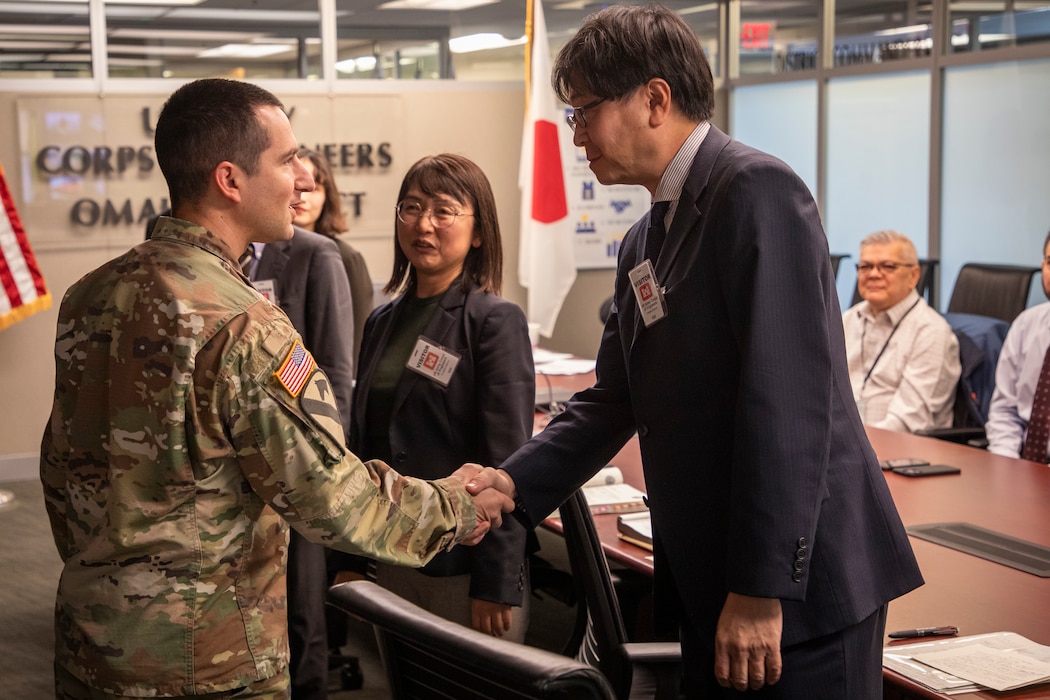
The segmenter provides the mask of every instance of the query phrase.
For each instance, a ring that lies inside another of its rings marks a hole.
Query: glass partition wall
[[[698,34],[716,72],[716,123],[737,138],[785,159],[813,190],[822,211],[832,252],[855,255],[858,240],[871,231],[891,227],[903,228],[927,257],[942,258],[939,300],[946,304],[958,265],[968,260],[1032,264],[1050,223],[1050,177],[1050,134],[1044,102],[1050,91],[1050,2],[941,0],[667,0]],[[521,81],[524,73],[525,3],[520,0],[175,0],[0,0],[0,92],[62,91],[100,94],[129,93],[141,84],[219,76],[280,83],[280,91],[322,95],[367,90],[398,91],[398,81]],[[596,0],[543,0],[552,52],[570,38],[584,17],[604,4]]]
[[[345,80],[402,79],[517,80],[523,75],[525,3],[518,0],[255,0],[249,3],[242,0],[0,0],[0,78],[188,79],[219,75],[254,80],[289,79],[341,81]],[[601,2],[544,1],[551,50],[557,50],[575,31],[585,16],[601,7]],[[720,4],[673,0],[664,3],[682,14],[699,35],[714,60],[719,55]]]
[[[831,253],[858,256],[860,239],[874,231],[894,227],[912,238],[921,256],[940,260],[936,296],[938,309],[946,308],[959,267],[968,261],[1036,266],[1050,221],[1050,165],[1050,129],[1045,106],[1050,90],[1050,2],[979,2],[956,0],[789,0],[770,2],[735,0],[728,3],[725,35],[735,40],[722,99],[729,102],[728,122],[732,136],[783,158],[813,190],[822,213]],[[855,278],[850,265],[839,267],[838,285],[842,307],[850,305]],[[1036,283],[1029,304],[1046,300]]]

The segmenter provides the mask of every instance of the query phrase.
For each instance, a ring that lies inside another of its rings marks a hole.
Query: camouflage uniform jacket
[[[248,284],[227,245],[202,227],[165,217],[151,238],[74,283],[63,300],[57,325],[55,401],[41,447],[41,478],[55,542],[64,564],[56,602],[56,662],[89,685],[111,693],[138,696],[190,695],[229,690],[282,672],[287,662],[285,591],[286,521],[312,541],[391,562],[419,566],[464,537],[474,526],[474,503],[453,478],[430,483],[401,476],[381,462],[363,463],[346,450],[333,393],[285,315]]]

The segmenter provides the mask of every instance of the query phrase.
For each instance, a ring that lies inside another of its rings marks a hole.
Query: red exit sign
[[[758,49],[769,49],[771,46],[770,41],[773,28],[772,23],[744,23],[741,27],[741,48],[753,50]]]

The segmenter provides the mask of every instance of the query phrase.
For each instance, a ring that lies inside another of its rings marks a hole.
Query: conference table
[[[879,459],[919,458],[934,464],[947,464],[960,468],[961,474],[913,477],[883,472],[904,526],[963,522],[1050,548],[1050,466],[996,455],[980,449],[920,436],[870,428],[866,432]],[[956,625],[962,635],[1013,631],[1037,643],[1050,646],[1050,580],[913,536],[909,538],[925,579],[925,585],[890,603],[886,630]],[[986,692],[942,695],[884,668],[885,700],[958,698],[964,700],[999,698],[1034,700],[1050,698],[1050,683],[1008,692]],[[618,538],[615,514],[593,516],[607,556],[620,564],[651,575],[653,564],[650,552]],[[637,438],[633,439],[609,462],[622,470],[625,482],[645,490]],[[593,374],[551,378],[556,385],[581,389],[593,381]],[[557,532],[561,525],[554,517],[545,524]],[[888,641],[891,646],[913,643],[919,640]]]

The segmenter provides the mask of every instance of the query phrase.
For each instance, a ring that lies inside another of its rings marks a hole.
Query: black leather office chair
[[[830,257],[834,275],[836,278],[840,267],[840,264],[843,259],[851,257],[849,254],[831,254]]]
[[[964,313],[997,318],[1010,324],[1026,307],[1033,278],[1040,272],[1040,268],[1022,266],[967,263],[959,271],[947,309],[948,313]]]
[[[580,640],[576,658],[598,667],[611,683],[618,700],[630,698],[677,698],[680,679],[681,650],[678,642],[651,642],[633,643],[628,640],[611,574],[589,509],[583,493],[577,490],[559,509],[574,581],[577,585],[578,613],[575,639]]]
[[[919,279],[916,285],[916,292],[921,296],[925,297],[929,305],[933,308],[937,309],[937,301],[935,281],[936,274],[935,272],[940,260],[936,259],[919,259],[918,263],[920,271]],[[862,298],[859,292],[859,285],[855,285],[854,293],[851,305],[854,305],[860,302]]]
[[[355,581],[330,587],[326,602],[339,609],[373,624],[382,659],[388,675],[392,696],[396,700],[479,700],[504,699],[612,700],[615,696],[606,678],[595,668],[562,655],[492,637],[436,616],[369,581]]]

